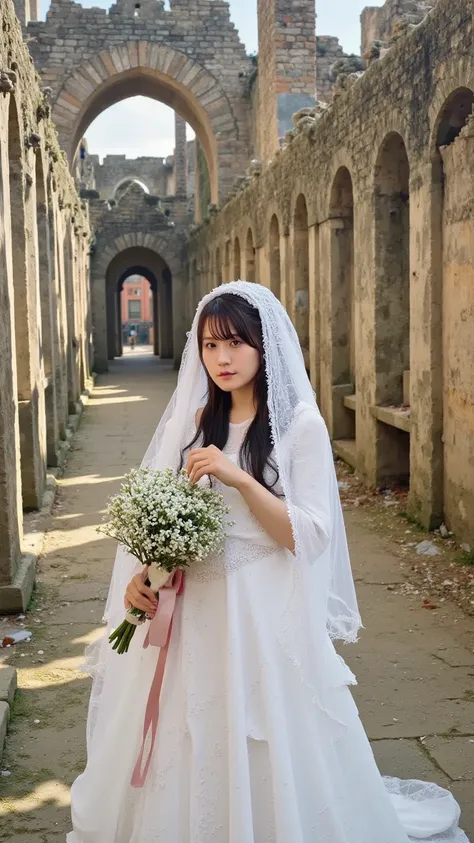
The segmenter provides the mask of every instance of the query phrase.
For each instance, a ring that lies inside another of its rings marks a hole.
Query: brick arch
[[[122,252],[134,247],[143,247],[160,255],[167,264],[173,276],[178,275],[182,269],[182,263],[178,251],[178,246],[169,239],[153,233],[143,232],[134,232],[120,234],[114,241],[108,243],[92,261],[91,273],[93,278],[103,279],[112,260]]]
[[[111,193],[111,198],[115,198],[118,191],[122,186],[128,183],[132,183],[137,185],[143,189],[145,193],[150,193],[150,190],[148,186],[142,176],[136,175],[128,175],[119,179],[114,185],[113,189]]]
[[[229,188],[229,165],[235,155],[229,140],[241,141],[239,123],[232,104],[218,80],[204,67],[184,53],[166,45],[143,41],[128,41],[97,53],[74,69],[62,84],[53,107],[53,118],[57,126],[62,144],[68,151],[68,158],[72,161],[81,138],[92,121],[109,106],[132,96],[141,95],[156,99],[170,106],[192,126],[204,150],[209,168],[212,201],[216,203],[219,195]]]

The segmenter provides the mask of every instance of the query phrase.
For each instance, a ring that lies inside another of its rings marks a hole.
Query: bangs
[[[258,311],[238,296],[230,294],[223,294],[210,301],[202,311],[198,328],[198,335],[199,345],[202,346],[205,326],[207,322],[207,330],[215,341],[227,341],[237,337],[250,346],[256,348],[261,348],[261,325]]]
[[[225,312],[213,313],[207,317],[207,327],[212,338],[216,340],[232,340],[236,335],[236,327],[231,322],[229,314]]]

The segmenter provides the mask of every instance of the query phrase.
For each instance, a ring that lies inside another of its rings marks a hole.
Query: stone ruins
[[[41,507],[48,469],[59,466],[81,395],[90,387],[91,372],[106,371],[110,359],[121,354],[120,293],[126,279],[137,273],[149,279],[153,296],[155,353],[179,363],[187,331],[199,297],[217,284],[238,277],[269,286],[282,301],[297,328],[307,369],[338,456],[350,463],[369,486],[410,485],[410,514],[431,529],[444,521],[462,543],[474,545],[474,85],[473,0],[388,0],[383,6],[364,9],[361,18],[361,55],[346,55],[336,38],[315,32],[315,0],[258,0],[259,55],[248,57],[223,0],[169,0],[119,0],[107,11],[66,0],[53,0],[44,21],[39,20],[38,0],[3,0],[0,38],[1,142],[0,341],[0,611],[17,611],[28,603],[36,565],[22,541],[22,513]],[[110,105],[137,94],[162,101],[176,112],[176,148],[171,159],[107,156],[101,164],[85,141],[90,123]],[[186,123],[195,131],[196,141],[186,139]]]

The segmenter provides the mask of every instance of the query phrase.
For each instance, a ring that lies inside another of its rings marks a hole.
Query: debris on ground
[[[357,509],[362,523],[392,542],[401,561],[401,569],[407,581],[396,586],[399,592],[420,600],[419,606],[426,609],[435,607],[451,599],[468,615],[474,616],[474,561],[472,547],[465,543],[460,545],[445,523],[431,533],[408,514],[408,488],[394,485],[389,488],[368,488],[349,466],[336,459],[339,493],[344,511]]]
[[[5,648],[20,643],[24,641],[29,642],[32,636],[32,632],[25,630],[9,630],[5,632],[0,640],[0,647]]]
[[[416,545],[416,552],[418,555],[431,556],[436,556],[441,555],[441,551],[437,548],[433,541],[425,540]]]

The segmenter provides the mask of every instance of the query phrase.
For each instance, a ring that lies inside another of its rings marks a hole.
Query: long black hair
[[[263,486],[272,492],[279,476],[277,466],[271,458],[272,444],[267,398],[268,394],[261,320],[258,310],[239,295],[226,293],[212,299],[203,309],[198,324],[197,337],[201,362],[203,358],[202,352],[204,329],[207,321],[209,332],[215,340],[230,340],[237,336],[244,342],[259,351],[260,365],[254,381],[254,399],[256,414],[249,427],[240,450],[240,464]],[[213,445],[221,450],[225,447],[229,434],[231,403],[231,393],[221,390],[207,373],[208,385],[208,401],[203,409],[196,434],[184,450],[191,448],[202,438],[202,447]],[[268,482],[268,468],[273,472],[272,482]]]

